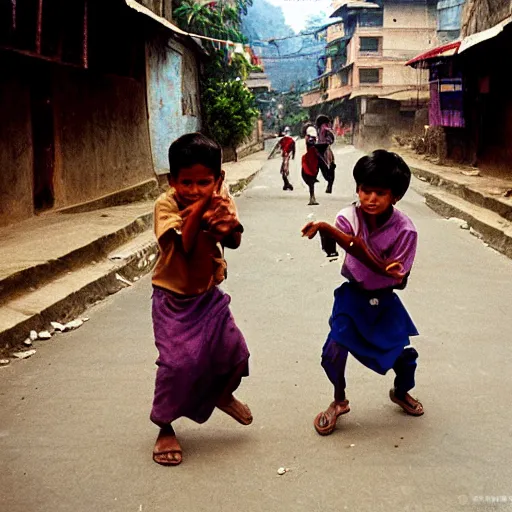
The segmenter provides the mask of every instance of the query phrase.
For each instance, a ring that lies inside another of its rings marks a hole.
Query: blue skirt
[[[410,344],[409,337],[419,334],[413,322],[399,298],[392,289],[370,291],[361,289],[356,283],[346,282],[334,292],[335,299],[330,324],[330,333],[323,349],[323,358],[329,358],[329,354],[333,352],[331,343],[335,343],[344,347],[357,359],[364,365],[378,373],[384,375],[391,369],[404,347]]]

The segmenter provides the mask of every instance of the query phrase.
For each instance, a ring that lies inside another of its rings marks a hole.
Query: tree
[[[179,27],[188,32],[199,34],[218,39],[228,40],[236,42],[244,42],[244,37],[239,29],[240,17],[240,11],[236,8],[232,7],[225,2],[220,1],[201,4],[193,0],[183,0],[173,13],[173,16]]]
[[[229,53],[226,47],[219,49],[213,42],[205,41],[204,43],[210,55],[209,61],[201,78],[203,114],[205,132],[222,146],[234,149],[252,134],[255,120],[259,114],[255,106],[254,97],[243,82],[254,68],[244,55],[233,52]],[[192,0],[183,0],[174,12],[174,17],[181,28],[189,32],[214,38],[242,43],[246,40],[240,31],[241,17],[253,0],[237,0],[234,5],[225,1],[216,1],[199,3]]]
[[[254,128],[254,122],[259,113],[255,106],[254,97],[241,80],[221,81],[209,80],[206,85],[203,97],[204,113],[208,134],[224,147],[235,149],[250,136]]]

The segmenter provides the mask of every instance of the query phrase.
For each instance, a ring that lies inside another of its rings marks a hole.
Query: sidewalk
[[[512,259],[512,171],[510,178],[498,177],[483,174],[477,169],[460,166],[444,166],[437,165],[418,155],[412,150],[401,147],[392,149],[402,156],[410,166],[413,173],[424,184],[415,186],[425,197],[428,206],[441,215],[448,218],[455,217],[464,220],[469,228],[487,244]]]
[[[255,176],[261,169],[267,160],[268,154],[266,151],[260,151],[236,162],[223,163],[223,168],[226,173],[226,182],[228,185],[232,194],[234,194],[246,187]]]
[[[0,229],[0,360],[16,350],[33,350],[29,337],[32,330],[43,335],[38,338],[47,338],[53,331],[51,322],[66,323],[79,317],[87,307],[124,288],[152,269],[157,257],[157,246],[152,233],[153,211],[153,200],[78,213],[49,213]],[[268,154],[263,151],[236,162],[225,164],[226,179],[232,194],[242,190],[263,166]]]

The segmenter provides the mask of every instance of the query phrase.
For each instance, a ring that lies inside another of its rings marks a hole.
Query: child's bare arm
[[[208,210],[203,217],[208,231],[225,247],[233,249],[238,248],[241,242],[241,235],[243,228],[238,218],[235,206],[233,200],[229,197],[215,195]]]
[[[386,262],[374,254],[360,237],[348,234],[325,222],[310,222],[302,229],[302,235],[310,239],[314,238],[319,231],[332,238],[348,253],[356,258],[372,270],[382,275],[399,279],[406,277],[400,262]]]

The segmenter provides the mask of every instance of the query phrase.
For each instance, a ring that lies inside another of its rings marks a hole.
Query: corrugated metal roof
[[[435,48],[426,51],[410,60],[405,65],[415,67],[421,62],[436,58],[451,56],[456,54],[459,49],[461,45],[461,40],[439,46]]]
[[[499,23],[493,27],[487,30],[473,34],[464,38],[462,42],[458,51],[459,54],[476,45],[485,41],[493,38],[499,35],[504,29],[508,25],[512,22],[512,16]]]
[[[181,29],[164,18],[157,15],[152,11],[146,7],[134,0],[125,0],[126,5],[131,8],[142,14],[144,14],[153,19],[174,32],[183,35],[191,35]]]

